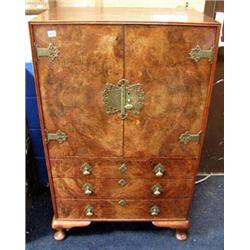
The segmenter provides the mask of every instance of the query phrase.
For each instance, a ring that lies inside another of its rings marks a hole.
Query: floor
[[[138,249],[143,250],[161,250],[172,249],[176,250],[180,249],[203,250],[220,250],[224,249],[224,176],[214,176],[197,185],[191,211],[191,216],[192,226],[189,232],[189,237],[187,241],[183,242],[177,241],[174,236],[174,231],[169,229],[157,228],[148,223],[95,223],[85,228],[78,228],[72,229],[67,233],[68,237],[63,241],[55,241],[53,238],[53,232],[50,227],[52,215],[51,203],[49,193],[46,191],[41,192],[35,199],[27,201],[26,232],[26,250],[52,250],[56,249],[64,250],[68,249],[73,250],[77,249],[86,250],[134,250]]]

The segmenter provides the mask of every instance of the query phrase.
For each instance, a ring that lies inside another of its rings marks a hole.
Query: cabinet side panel
[[[59,130],[67,134],[67,140],[60,144],[56,141],[50,141],[48,145],[49,157],[54,158],[72,156],[97,157],[112,157],[121,156],[122,152],[122,121],[115,115],[109,115],[105,113],[102,96],[105,84],[109,82],[115,84],[123,75],[123,38],[122,27],[118,25],[50,25],[43,24],[41,25],[34,25],[34,39],[37,47],[42,48],[47,48],[50,43],[54,45],[61,51],[53,61],[44,56],[38,58],[38,69],[41,97],[45,126],[48,131],[54,133]]]
[[[186,144],[180,142],[179,138],[182,133],[188,131],[192,134],[196,134],[204,130],[203,115],[206,108],[206,102],[208,95],[208,89],[211,72],[211,64],[207,58],[202,58],[197,62],[191,59],[189,54],[190,50],[198,45],[204,50],[208,50],[215,44],[216,27],[197,27],[140,25],[127,25],[125,35],[125,47],[126,77],[131,83],[138,82],[141,84],[145,94],[144,101],[144,107],[139,115],[129,115],[125,122],[124,151],[125,157],[145,158],[148,157],[177,157],[198,158],[199,154],[200,144],[192,141]]]

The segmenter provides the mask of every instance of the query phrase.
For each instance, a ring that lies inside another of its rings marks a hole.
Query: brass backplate
[[[209,50],[205,50],[201,49],[201,48],[198,44],[197,46],[191,49],[189,53],[191,59],[195,61],[196,62],[197,62],[202,58],[208,58],[209,62],[212,63],[213,61],[213,56],[214,52],[213,50],[214,46],[212,46]]]
[[[139,83],[135,84],[129,85],[129,81],[125,79],[121,79],[118,83],[119,84],[115,85],[108,83],[106,85],[103,94],[103,98],[104,106],[106,113],[110,114],[117,113],[119,112],[119,116],[121,119],[125,119],[127,117],[127,113],[130,112],[137,115],[139,114],[143,106],[144,97],[144,93]]]

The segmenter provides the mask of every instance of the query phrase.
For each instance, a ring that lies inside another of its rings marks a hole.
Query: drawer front
[[[89,219],[93,220],[98,219],[149,219],[147,220],[154,219],[154,220],[161,219],[186,219],[190,202],[190,199],[174,199],[164,200],[150,201],[124,200],[125,204],[121,207],[121,200],[118,199],[114,200],[56,200],[58,214],[59,218],[70,219]],[[152,207],[158,206],[159,212],[155,211],[155,215],[151,215],[152,211]],[[86,212],[91,212],[89,214]]]
[[[177,177],[186,178],[193,178],[195,171],[197,165],[195,160],[182,160],[160,159],[143,160],[139,161],[134,161],[126,160],[126,161],[110,159],[97,159],[75,158],[70,159],[50,160],[51,168],[53,177],[66,177],[85,178],[85,176],[91,177],[102,178],[136,178],[140,177],[147,178],[179,178]]]
[[[151,198],[155,199],[166,198],[186,198],[191,196],[192,189],[193,183],[193,179],[164,179],[160,180],[148,179],[130,179],[126,178],[114,179],[108,179],[104,178],[98,179],[94,179],[88,178],[87,180],[83,180],[78,178],[53,178],[54,186],[56,197],[57,198],[75,199],[80,198],[90,199],[95,198],[108,198],[106,199],[115,198]],[[86,194],[86,190],[91,190],[91,193]],[[153,192],[156,192],[158,189],[158,195],[154,195]]]

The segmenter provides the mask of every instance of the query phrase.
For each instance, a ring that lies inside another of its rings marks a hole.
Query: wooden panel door
[[[123,77],[123,37],[122,26],[116,25],[71,25],[33,25],[33,35],[36,46],[46,48],[51,42],[60,49],[60,53],[54,61],[50,61],[48,57],[40,57],[37,64],[39,79],[39,91],[41,96],[41,100],[44,123],[44,127],[50,132],[54,132],[60,130],[66,133],[68,138],[64,143],[60,144],[56,141],[50,141],[48,145],[49,158],[57,158],[69,156],[100,157],[112,157],[121,156],[122,152],[123,129],[121,120],[116,116],[109,116],[104,111],[102,98],[102,94],[104,87],[107,82],[116,82]],[[48,37],[48,31],[52,30],[56,32],[56,37]]]
[[[179,141],[179,136],[186,131],[193,133],[197,133],[204,130],[203,114],[206,107],[206,103],[211,72],[211,64],[206,57],[197,62],[191,60],[189,55],[190,49],[199,45],[203,49],[209,49],[215,44],[216,32],[216,27],[163,26],[135,25],[127,25],[125,32],[125,78],[132,83],[140,83],[145,93],[144,102],[144,107],[139,115],[129,114],[125,121],[124,142],[124,153],[125,157],[145,158],[150,157],[196,157],[199,153],[199,144],[192,142],[185,145]]]

